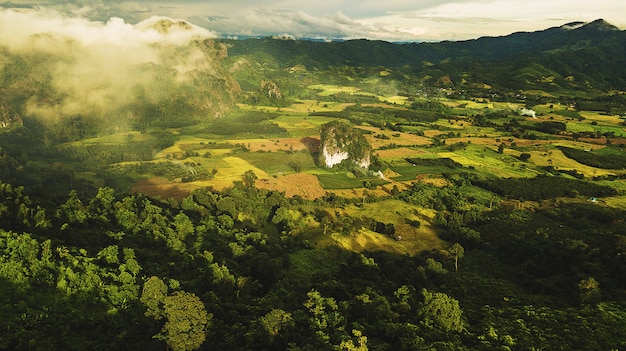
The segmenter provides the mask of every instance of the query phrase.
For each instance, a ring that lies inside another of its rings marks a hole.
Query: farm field
[[[271,118],[259,123],[276,125],[284,130],[283,135],[261,137],[255,134],[255,123],[249,123],[249,132],[236,133],[233,137],[212,136],[202,132],[211,126],[175,128],[169,129],[175,140],[172,145],[153,154],[150,162],[163,162],[182,165],[193,163],[194,172],[213,173],[212,177],[182,182],[181,178],[154,177],[152,183],[140,179],[134,189],[151,189],[149,194],[158,195],[161,188],[165,198],[173,192],[180,195],[200,187],[223,189],[240,180],[246,171],[252,170],[267,189],[272,178],[276,187],[291,195],[299,193],[287,185],[294,174],[307,174],[315,176],[309,179],[317,190],[306,191],[306,197],[321,196],[326,192],[341,191],[345,195],[347,189],[361,189],[365,180],[373,181],[375,187],[384,187],[389,181],[374,177],[357,178],[345,173],[321,172],[317,161],[320,141],[319,127],[337,117],[311,115],[315,112],[340,112],[355,104],[310,99],[296,101],[284,107],[238,105],[238,110],[244,114],[272,113]],[[572,140],[559,135],[552,139],[528,140],[509,135],[492,127],[488,128],[473,125],[470,117],[457,120],[440,119],[417,128],[412,127],[410,132],[397,131],[366,124],[356,126],[364,131],[373,153],[394,175],[389,180],[404,182],[430,175],[465,172],[501,177],[533,177],[545,172],[546,167],[564,171],[577,171],[589,178],[624,173],[620,171],[600,169],[582,164],[565,156],[557,147],[564,145],[595,150],[603,147]],[[566,132],[614,133],[617,137],[624,129],[619,118],[582,110],[583,121],[566,120]],[[479,113],[486,108],[514,112],[520,104],[440,99],[441,103],[467,115]],[[150,137],[136,132],[115,134],[82,141],[80,145],[103,146],[145,141]],[[405,158],[448,158],[459,164],[461,168],[429,167],[411,165],[404,162]],[[320,84],[309,86],[322,98],[340,92],[354,94],[360,92],[357,87]],[[547,114],[572,111],[563,105],[536,105],[537,113]],[[524,119],[532,124],[550,120],[543,117],[534,121],[531,117],[513,116],[517,119]],[[445,145],[434,146],[435,139],[444,137]],[[531,156],[525,161],[518,160],[524,152]],[[397,109],[401,106],[385,105],[385,109]],[[464,145],[451,150],[449,145]],[[497,152],[500,144],[504,145],[502,152]],[[68,149],[80,144],[67,144]]]

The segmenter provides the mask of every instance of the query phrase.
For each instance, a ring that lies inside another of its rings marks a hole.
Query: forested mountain
[[[434,75],[438,77],[444,75],[451,76],[456,85],[473,83],[488,84],[497,89],[513,90],[527,88],[530,84],[555,89],[559,87],[585,90],[592,89],[619,89],[626,86],[626,60],[623,54],[626,50],[626,33],[603,20],[597,20],[590,23],[573,23],[536,32],[520,32],[501,37],[484,37],[474,40],[427,43],[406,43],[398,44],[381,41],[357,40],[324,43],[320,42],[274,39],[270,38],[239,40],[225,40],[231,57],[248,56],[267,60],[267,55],[281,67],[289,67],[301,64],[310,69],[325,69],[332,66],[369,67],[385,67],[420,76]],[[551,76],[555,78],[548,84],[541,83]]]
[[[222,62],[228,54],[224,46],[209,39],[195,39],[189,27],[173,21],[161,20],[141,31],[157,30],[162,36],[164,42],[152,43],[130,41],[127,45],[114,43],[86,41],[79,37],[50,32],[33,34],[17,45],[0,46],[0,126],[23,122],[46,127],[49,138],[55,141],[75,140],[113,130],[127,129],[144,130],[151,126],[166,123],[181,123],[211,119],[221,116],[233,106],[239,94],[239,86],[223,67]],[[191,38],[184,42],[175,42],[185,35]]]

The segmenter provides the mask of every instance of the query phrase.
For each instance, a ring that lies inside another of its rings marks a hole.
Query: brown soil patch
[[[609,139],[611,144],[616,145],[625,145],[626,143],[626,139],[624,138],[614,138],[610,139],[602,138],[580,138],[577,140],[587,143],[602,145],[605,145],[609,143]]]
[[[258,179],[255,184],[257,188],[273,190],[284,192],[286,197],[290,197],[299,196],[303,198],[312,200],[323,196],[327,193],[322,187],[317,177],[311,174],[303,173],[293,174],[274,178]]]

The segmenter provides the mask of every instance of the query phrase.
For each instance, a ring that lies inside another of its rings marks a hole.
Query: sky
[[[112,0],[14,0],[0,2],[2,8],[18,7],[25,11],[32,9],[53,10],[67,16],[80,17],[105,23],[114,17],[133,24],[154,16],[163,16],[184,20],[207,29],[216,36],[240,37],[253,36],[276,36],[306,38],[343,39],[365,39],[412,42],[473,39],[484,36],[499,36],[521,31],[536,31],[577,21],[589,22],[601,18],[622,29],[626,29],[626,1],[620,0],[388,0],[183,0],[136,0],[132,1]]]

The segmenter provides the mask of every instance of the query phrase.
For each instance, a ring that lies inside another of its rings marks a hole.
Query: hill
[[[484,37],[474,40],[427,43],[409,43],[397,44],[383,41],[355,40],[325,43],[309,41],[273,39],[221,40],[227,45],[231,59],[246,57],[253,61],[262,61],[281,69],[302,65],[311,70],[325,70],[331,67],[345,66],[352,67],[385,67],[402,73],[398,76],[417,76],[418,80],[433,77],[449,76],[454,86],[477,84],[486,84],[498,90],[517,90],[532,87],[555,91],[562,88],[586,91],[597,90],[623,89],[626,85],[626,67],[622,52],[626,52],[626,33],[601,19],[588,23],[572,23],[535,32],[520,32],[501,37]]]
[[[173,123],[177,124],[210,119],[221,116],[233,106],[240,92],[238,84],[221,65],[228,53],[222,44],[195,35],[190,24],[163,19],[154,23],[139,23],[129,34],[125,41],[114,40],[101,28],[94,32],[95,37],[86,40],[78,33],[62,33],[44,29],[25,36],[25,40],[17,44],[0,45],[0,119],[4,125],[26,123],[42,125],[51,133],[47,136],[57,141],[75,140],[114,130],[142,130],[155,125]],[[146,39],[146,33],[154,31],[159,33]]]

